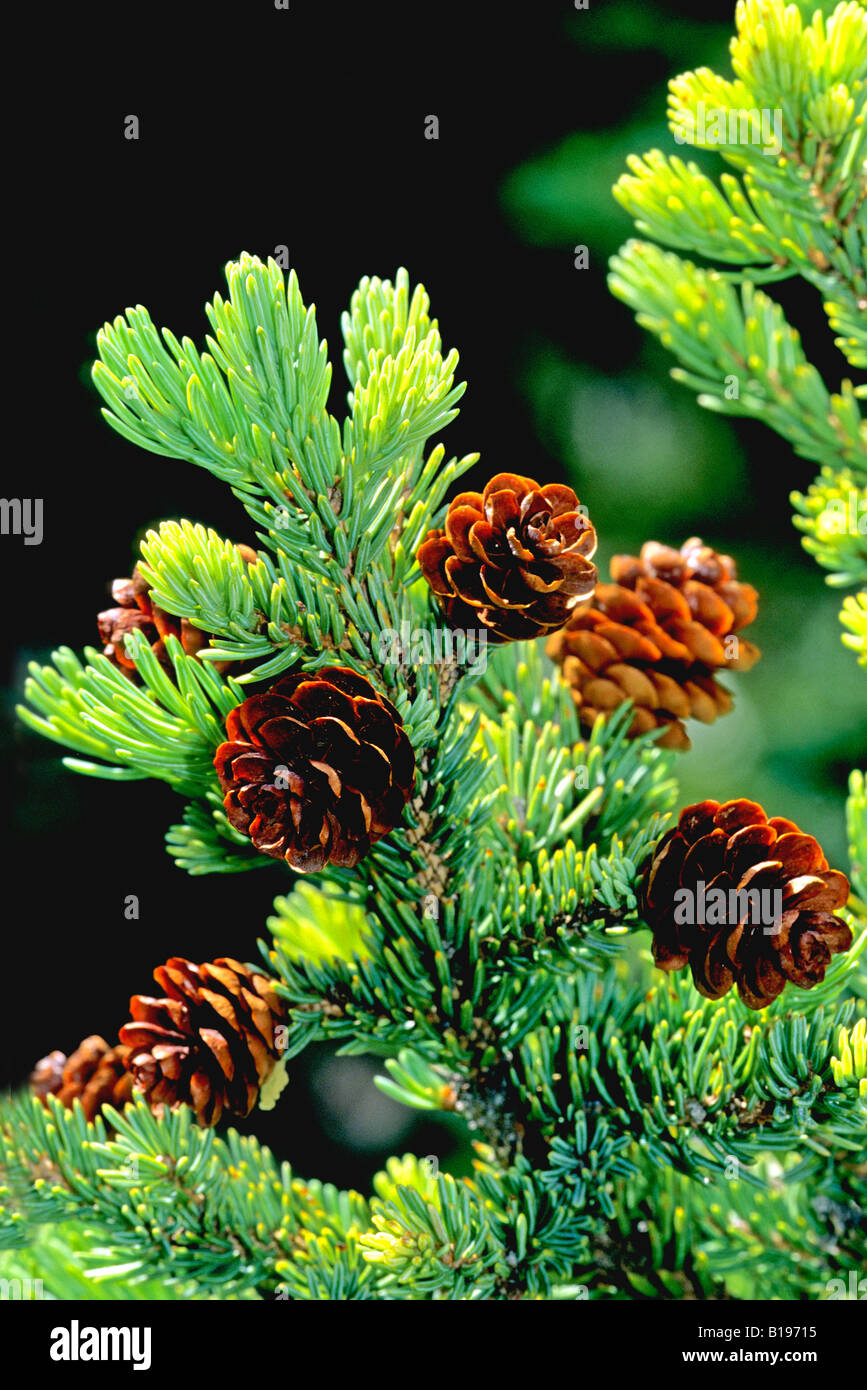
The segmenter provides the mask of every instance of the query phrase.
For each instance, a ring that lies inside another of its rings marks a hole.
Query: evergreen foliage
[[[414,1109],[458,1114],[476,1141],[473,1176],[461,1180],[410,1154],[389,1161],[369,1197],[298,1177],[252,1138],[197,1128],[189,1109],[155,1116],[141,1098],[88,1124],[80,1107],[11,1096],[0,1111],[3,1274],[43,1269],[56,1296],[71,1297],[76,1263],[96,1295],[326,1299],[814,1298],[866,1258],[867,807],[864,773],[852,772],[848,805],[854,944],[811,992],[788,990],[757,1015],[732,994],[710,1002],[683,976],[655,972],[639,911],[640,869],[676,802],[675,762],[647,737],[628,739],[629,707],[582,735],[571,698],[538,643],[511,643],[472,661],[458,646],[443,653],[441,619],[415,564],[416,548],[475,455],[450,461],[434,438],[457,413],[456,352],[445,352],[424,291],[399,270],[394,280],[363,279],[342,322],[348,400],[342,421],[328,412],[331,365],[295,275],[246,255],[227,267],[228,298],[213,296],[204,348],[155,326],[140,306],[104,326],[93,376],[109,424],[137,448],[206,467],[232,489],[254,525],[259,562],[248,566],[235,545],[198,524],[165,522],[142,543],[142,567],[158,604],[211,635],[199,657],[169,637],[170,676],[138,633],[127,639],[141,683],[135,684],[92,649],[31,667],[22,719],[72,752],[71,769],[111,780],[162,778],[185,800],[180,823],[168,831],[168,852],[191,875],[266,867],[285,878],[260,953],[288,1006],[282,1062],[319,1040],[383,1058],[382,1091]],[[721,151],[735,170],[718,189],[694,167],[652,152],[617,187],[647,236],[739,270],[701,268],[649,242],[631,242],[613,262],[612,286],[676,354],[703,404],[764,419],[824,469],[813,493],[798,502],[811,547],[837,583],[863,582],[863,549],[821,527],[828,500],[866,480],[867,453],[855,386],[828,393],[760,281],[798,273],[821,291],[839,345],[854,367],[864,362],[863,116],[867,14],[855,3],[808,24],[774,0],[739,3],[733,83],[704,70],[672,83],[673,121],[697,106],[783,106],[785,150],[775,161],[739,144]],[[281,672],[342,664],[360,672],[395,703],[415,752],[418,779],[402,824],[358,866],[301,879],[262,856],[228,823],[212,761],[230,709]],[[741,374],[741,396],[725,396],[726,373]],[[864,627],[855,608],[846,617],[863,648]],[[244,665],[223,679],[213,663],[231,660]]]
[[[737,36],[731,41],[732,79],[702,67],[669,83],[668,121],[678,143],[718,152],[729,168],[716,183],[693,162],[656,150],[632,158],[613,191],[647,240],[630,240],[611,261],[610,288],[679,361],[671,376],[698,392],[698,402],[707,409],[759,419],[779,433],[798,454],[823,466],[807,493],[790,495],[805,548],[829,571],[829,585],[862,585],[862,593],[845,604],[840,620],[851,630],[842,640],[864,657],[863,588],[867,574],[867,427],[858,401],[867,395],[867,385],[846,379],[830,390],[806,356],[798,333],[787,321],[782,306],[759,286],[798,276],[818,291],[837,348],[851,367],[862,374],[867,362],[867,12],[859,3],[839,3],[827,18],[818,8],[810,19],[784,0],[739,0],[736,9]]]

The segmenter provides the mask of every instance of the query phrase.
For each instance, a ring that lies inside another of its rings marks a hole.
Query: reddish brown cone
[[[249,1115],[280,1055],[276,1025],[285,1014],[284,1001],[275,993],[273,980],[231,958],[222,958],[199,966],[175,956],[154,971],[154,978],[164,991],[164,997],[134,995],[130,1001],[131,1022],[120,1028],[120,1040],[128,1049],[127,1066],[152,1107],[188,1105],[194,1109],[200,1125],[215,1125],[224,1111],[239,1116]]]
[[[736,635],[756,617],[758,596],[750,585],[738,581],[734,561],[691,538],[678,551],[653,541],[643,545],[640,557],[615,555],[610,566],[613,583],[598,585],[591,606],[578,613],[547,642],[548,655],[561,666],[584,728],[589,729],[600,712],[611,712],[628,699],[635,703],[630,738],[657,728],[666,728],[658,744],[671,748],[690,748],[683,720],[692,717],[709,723],[732,708],[731,694],[714,679],[718,670],[748,670],[761,655],[755,645]]]
[[[30,1092],[43,1101],[50,1093],[69,1109],[76,1099],[80,1100],[87,1120],[92,1121],[106,1102],[119,1109],[132,1097],[133,1079],[125,1069],[126,1047],[111,1046],[99,1035],[91,1035],[68,1057],[60,1051],[53,1051],[37,1063],[30,1077]]]
[[[105,655],[120,669],[132,679],[137,680],[136,666],[125,650],[125,637],[136,629],[144,634],[160,664],[171,675],[173,669],[165,644],[166,636],[175,636],[188,656],[192,656],[209,645],[211,634],[199,629],[187,619],[172,615],[152,601],[150,595],[151,585],[136,564],[131,577],[114,580],[110,591],[116,606],[97,614],[97,624]],[[256,552],[246,545],[238,545],[238,549],[247,563],[257,563]],[[223,674],[236,664],[231,662],[216,662],[215,668]]]
[[[297,873],[317,872],[328,863],[351,868],[368,854],[373,843],[391,831],[399,821],[414,784],[415,758],[395,707],[364,678],[346,667],[326,667],[314,673],[297,672],[283,677],[265,693],[253,695],[227,716],[227,741],[218,748],[214,762],[224,794],[224,803],[231,825],[249,836],[261,853],[284,859]]]
[[[595,530],[581,509],[575,492],[566,485],[550,484],[540,487],[533,479],[503,472],[490,480],[482,493],[466,492],[455,497],[448,509],[444,530],[429,531],[417,553],[418,564],[453,629],[484,629],[489,641],[498,643],[543,636],[562,626],[578,605],[593,592],[598,572],[592,560],[597,544]]]
[[[821,982],[832,956],[851,947],[853,933],[835,912],[846,904],[850,886],[844,874],[830,870],[818,842],[785,818],[768,818],[758,803],[741,799],[725,802],[705,801],[685,808],[676,827],[665,835],[645,862],[641,891],[641,913],[653,933],[653,955],[658,967],[670,972],[689,966],[697,989],[707,998],[719,999],[734,985],[744,1003],[753,1010],[765,1007],[789,984],[806,990]]]

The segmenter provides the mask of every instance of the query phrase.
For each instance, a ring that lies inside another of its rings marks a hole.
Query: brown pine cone
[[[614,556],[610,566],[613,583],[598,585],[592,602],[549,639],[546,652],[563,670],[584,727],[589,730],[598,714],[612,711],[629,698],[635,705],[629,737],[662,727],[667,730],[658,741],[660,747],[687,749],[691,746],[682,720],[692,717],[708,724],[732,708],[731,694],[714,679],[719,669],[749,670],[761,654],[756,647],[736,634],[756,616],[758,595],[753,587],[738,581],[734,561],[691,538],[678,551],[653,541],[644,544],[640,557]]]
[[[151,586],[137,563],[130,578],[115,579],[110,588],[116,606],[97,614],[97,624],[105,655],[132,680],[138,680],[135,664],[125,651],[125,636],[135,629],[143,632],[160,664],[171,676],[173,669],[165,644],[165,638],[170,635],[178,639],[186,655],[192,656],[209,645],[211,634],[200,629],[187,619],[170,614],[150,599]],[[256,551],[245,545],[237,545],[247,564],[257,563]],[[220,674],[235,666],[232,661],[212,663]]]
[[[735,984],[742,1000],[751,1010],[764,1008],[789,984],[806,990],[821,982],[832,956],[849,949],[853,941],[849,926],[833,913],[845,905],[850,888],[846,875],[830,869],[817,841],[784,817],[768,819],[760,804],[739,798],[728,802],[705,801],[688,807],[644,862],[641,892],[641,914],[653,932],[653,954],[658,967],[672,972],[689,965],[697,990],[707,998],[719,999]],[[729,897],[734,890],[742,894],[759,889],[759,897]],[[725,896],[718,903],[711,889],[721,889]]]
[[[328,863],[353,868],[377,841],[396,827],[414,785],[415,758],[395,707],[364,678],[346,667],[327,667],[313,673],[298,672],[282,677],[267,692],[253,695],[227,716],[227,740],[216,751],[214,762],[224,794],[224,803],[230,824],[247,835],[262,853],[285,860],[298,873],[318,872]]]
[[[481,494],[467,491],[456,496],[448,508],[444,530],[431,530],[416,553],[421,571],[437,598],[451,628],[467,630],[485,629],[489,641],[497,643],[543,636],[562,626],[579,603],[592,594],[598,575],[592,560],[597,544],[595,529],[579,508],[577,495],[567,485],[551,484],[540,487],[534,480],[510,473],[500,473],[489,481]]]
[[[127,1067],[152,1107],[188,1105],[194,1109],[200,1126],[215,1125],[224,1111],[241,1117],[250,1114],[280,1056],[274,1026],[285,1014],[284,1001],[275,993],[271,979],[228,957],[199,966],[175,956],[154,971],[154,977],[165,993],[165,997],[133,996],[129,1003],[133,1021],[120,1028],[119,1039],[128,1048]]]
[[[71,1108],[75,1099],[80,1099],[87,1121],[93,1120],[106,1102],[119,1109],[132,1097],[133,1079],[125,1069],[126,1047],[111,1046],[99,1035],[90,1035],[68,1058],[61,1051],[53,1051],[37,1063],[30,1077],[30,1091],[44,1101],[51,1093],[67,1108]]]

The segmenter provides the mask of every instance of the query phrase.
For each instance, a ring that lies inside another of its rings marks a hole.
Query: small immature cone
[[[132,1020],[120,1029],[120,1040],[128,1050],[126,1065],[151,1107],[188,1105],[194,1109],[200,1126],[215,1125],[224,1111],[242,1117],[250,1113],[280,1056],[276,1026],[285,1015],[285,1002],[275,993],[273,980],[230,957],[199,965],[175,956],[154,971],[154,978],[165,993],[160,997],[134,995],[129,1003]]]
[[[365,679],[347,667],[328,667],[312,673],[298,672],[282,677],[264,693],[253,695],[229,714],[226,727],[227,740],[217,750],[214,760],[230,824],[247,835],[262,853],[285,860],[297,873],[319,872],[327,863],[352,868],[369,853],[371,846],[397,826],[414,785],[415,757],[395,707]]]
[[[581,602],[592,594],[598,575],[592,560],[597,545],[596,534],[571,488],[561,484],[540,485],[530,478],[503,472],[489,481],[482,493],[466,492],[455,497],[448,508],[444,530],[429,531],[417,552],[418,562],[452,629],[485,630],[489,641],[497,643],[544,636],[563,625]]]
[[[612,583],[598,585],[592,602],[549,639],[547,653],[561,667],[584,728],[589,730],[599,713],[608,713],[629,699],[635,703],[630,738],[660,727],[666,730],[658,742],[661,747],[685,749],[691,745],[682,721],[692,717],[708,724],[732,708],[732,695],[714,678],[721,669],[748,670],[761,655],[757,647],[737,634],[757,616],[758,595],[753,587],[738,580],[734,561],[691,538],[679,550],[647,541],[639,556],[615,556],[610,564]]]
[[[165,644],[165,638],[170,635],[176,637],[186,655],[195,655],[209,644],[211,635],[198,628],[188,620],[169,613],[153,602],[150,596],[151,586],[137,564],[130,578],[115,579],[112,584],[111,591],[115,606],[97,614],[97,624],[106,657],[134,681],[137,677],[135,664],[125,651],[125,637],[134,630],[142,631],[161,665],[171,675],[173,669]],[[256,552],[245,544],[238,548],[247,564],[257,563]],[[236,664],[231,662],[219,662],[214,664],[219,672],[224,673]]]
[[[106,1102],[119,1109],[132,1097],[133,1079],[125,1068],[127,1049],[122,1046],[111,1046],[99,1035],[90,1035],[68,1058],[62,1052],[54,1051],[38,1061],[30,1078],[30,1091],[44,1101],[50,1093],[69,1109],[76,1099],[80,1100],[87,1120],[93,1120]]]
[[[751,1009],[765,1008],[788,984],[806,990],[822,982],[832,956],[850,949],[852,930],[836,913],[847,901],[850,886],[845,875],[830,869],[817,841],[786,818],[768,818],[759,804],[739,798],[728,802],[706,801],[689,806],[681,813],[678,824],[661,839],[644,864],[641,891],[641,914],[653,933],[653,953],[657,966],[669,972],[689,966],[697,989],[707,998],[718,999],[735,985],[742,1001]],[[716,902],[712,889],[721,889],[726,897]],[[759,890],[759,896],[747,899],[746,890]]]

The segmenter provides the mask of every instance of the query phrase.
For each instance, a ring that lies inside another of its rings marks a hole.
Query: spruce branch
[[[791,492],[790,500],[799,514],[793,517],[794,525],[804,533],[802,544],[820,565],[833,572],[825,576],[827,584],[838,587],[856,584],[867,585],[867,480],[860,483],[851,470],[824,467],[805,495],[798,492]]]
[[[238,1297],[251,1290],[263,1297],[317,1298],[370,1296],[373,1271],[360,1257],[358,1239],[370,1221],[367,1205],[357,1194],[294,1178],[287,1164],[278,1165],[266,1148],[229,1130],[223,1140],[196,1128],[186,1110],[157,1119],[143,1102],[127,1106],[124,1114],[106,1111],[115,1136],[108,1140],[102,1118],[87,1126],[79,1107],[67,1112],[50,1097],[47,1111],[34,1099],[6,1104],[2,1113],[5,1195],[2,1228],[3,1247],[19,1245],[29,1223],[83,1220],[99,1231],[101,1261],[116,1259],[133,1278],[158,1276],[172,1285]]]
[[[241,697],[235,682],[222,683],[214,671],[185,655],[176,639],[168,637],[165,645],[173,666],[176,684],[165,675],[140,633],[134,632],[127,639],[144,684],[135,688],[101,653],[85,648],[86,667],[67,647],[55,652],[51,668],[32,663],[24,691],[34,710],[19,706],[18,715],[32,730],[100,762],[65,759],[67,765],[80,772],[114,780],[129,780],[149,776],[163,779],[187,796],[198,796],[214,785],[213,750],[221,736],[221,721]]]
[[[840,621],[847,630],[842,636],[843,643],[857,654],[859,666],[867,667],[867,592],[861,592],[855,596],[850,596],[845,599],[839,616]]]
[[[762,1275],[803,1256],[787,1287],[811,1290],[858,1246],[864,1107],[863,779],[853,773],[849,806],[855,943],[809,992],[780,996],[758,1017],[731,994],[709,1001],[685,977],[659,979],[639,942],[642,866],[676,798],[670,763],[650,735],[630,738],[631,703],[583,731],[572,696],[537,643],[511,641],[481,662],[439,648],[444,612],[431,598],[434,559],[415,559],[449,489],[477,456],[449,461],[432,436],[453,418],[462,390],[421,286],[412,291],[406,274],[362,281],[342,322],[349,393],[344,422],[327,412],[331,366],[295,277],[246,255],[227,268],[228,298],[213,297],[206,352],[155,328],[141,308],[105,327],[94,377],[114,429],[148,450],[209,467],[245,504],[263,548],[253,563],[232,543],[189,521],[163,523],[142,545],[142,573],[158,606],[210,636],[196,657],[169,636],[165,667],[140,632],[126,639],[135,680],[89,649],[84,665],[66,649],[30,676],[28,724],[90,760],[72,765],[105,778],[163,777],[189,801],[167,841],[178,863],[194,874],[264,868],[239,811],[265,787],[284,731],[331,719],[333,743],[300,757],[295,802],[264,809],[259,848],[283,852],[276,831],[307,814],[307,785],[364,790],[365,760],[379,772],[346,840],[311,840],[322,871],[276,898],[261,952],[270,978],[238,963],[223,974],[244,1021],[251,1106],[260,1083],[257,1008],[276,1067],[316,1040],[384,1057],[381,1090],[415,1109],[459,1116],[476,1143],[472,1177],[435,1174],[411,1156],[389,1162],[370,1199],[295,1177],[254,1141],[193,1126],[189,1107],[154,1115],[143,1099],[86,1123],[80,1105],[20,1098],[0,1107],[4,1155],[2,1241],[19,1252],[39,1223],[84,1222],[137,1280],[169,1270],[177,1289],[293,1299],[515,1299],[589,1296],[729,1297],[732,1248],[755,1250]],[[725,151],[742,176],[715,189],[694,166],[648,155],[625,188],[650,236],[770,278],[797,271],[823,291],[845,336],[861,283],[849,264],[861,234],[858,183],[851,178],[861,7],[847,4],[826,27],[770,29],[775,51],[817,78],[784,112],[789,164],[768,166]],[[827,496],[864,472],[865,442],[854,389],[827,392],[771,298],[648,246],[618,263],[623,285],[713,398],[722,366],[751,376],[736,406],[767,419],[808,456],[834,463]],[[578,522],[571,490],[501,473],[493,491],[545,527],[558,504],[572,517],[568,545],[548,534],[563,614],[595,580],[593,529]],[[680,112],[703,92],[731,99],[772,92],[777,67],[741,44],[734,85],[674,85]],[[401,790],[395,815],[375,824],[374,787]],[[764,0],[738,7],[742,34],[780,6]],[[204,1028],[191,1047],[226,1060],[232,1048]],[[149,1096],[147,1033],[129,1041]],[[216,994],[189,987],[186,997],[204,1016]],[[816,188],[788,185],[810,163]],[[803,510],[821,544],[813,493]],[[798,134],[806,120],[820,132],[816,148]],[[762,1227],[770,1211],[780,1216],[777,1242]],[[469,509],[484,532],[486,497]],[[810,1182],[827,1205],[807,1209]],[[346,850],[364,843],[363,866]],[[221,678],[219,662],[244,663]]]
[[[858,3],[840,4],[826,21],[818,10],[809,24],[780,0],[740,0],[736,10],[737,35],[732,44],[733,82],[704,67],[671,80],[669,91],[668,123],[679,142],[716,150],[740,174],[723,173],[719,187],[694,164],[656,150],[635,158],[613,191],[642,233],[663,244],[744,269],[736,273],[694,265],[650,242],[631,240],[611,262],[610,288],[680,361],[673,377],[698,391],[700,405],[761,419],[788,440],[797,453],[833,468],[845,463],[863,480],[867,467],[867,434],[851,382],[843,381],[838,392],[829,392],[803,355],[799,337],[771,298],[755,288],[757,283],[797,274],[819,290],[839,348],[855,367],[865,364],[864,310],[867,306],[867,176],[864,172],[867,14]],[[740,301],[730,281],[742,281]],[[761,123],[773,116],[773,132]]]
[[[843,462],[860,476],[867,474],[867,432],[851,382],[843,381],[838,393],[829,392],[803,352],[799,335],[787,322],[780,306],[746,280],[739,294],[717,271],[702,269],[648,243],[632,241],[611,261],[611,292],[634,307],[640,324],[656,334],[683,364],[671,372],[675,379],[699,391],[699,404],[722,413],[760,418],[790,443],[798,455],[831,466]]]
[[[229,824],[219,798],[214,791],[208,791],[202,802],[191,802],[185,807],[181,823],[171,827],[166,833],[167,852],[175,859],[178,866],[193,876],[211,873],[232,873],[267,867],[269,861],[256,852],[249,839],[238,832]]]
[[[100,331],[93,380],[108,406],[103,415],[126,438],[150,451],[202,465],[230,484],[264,532],[261,540],[286,557],[320,573],[329,556],[344,570],[363,570],[386,546],[399,504],[409,511],[428,493],[442,462],[442,453],[422,465],[424,443],[453,419],[464,387],[452,385],[458,354],[443,356],[437,326],[427,318],[423,288],[413,294],[413,315],[407,315],[408,274],[401,269],[395,282],[363,280],[344,322],[347,364],[353,386],[344,428],[325,410],[332,376],[325,343],[319,341],[314,308],[305,308],[294,271],[285,287],[279,265],[244,254],[226,268],[229,298],[217,294],[205,309],[214,332],[201,355],[189,338],[179,341],[167,328],[159,336],[144,308],[131,309]],[[445,485],[474,462],[475,456],[446,466]],[[378,331],[389,347],[375,346],[368,325],[374,312],[381,321]]]

